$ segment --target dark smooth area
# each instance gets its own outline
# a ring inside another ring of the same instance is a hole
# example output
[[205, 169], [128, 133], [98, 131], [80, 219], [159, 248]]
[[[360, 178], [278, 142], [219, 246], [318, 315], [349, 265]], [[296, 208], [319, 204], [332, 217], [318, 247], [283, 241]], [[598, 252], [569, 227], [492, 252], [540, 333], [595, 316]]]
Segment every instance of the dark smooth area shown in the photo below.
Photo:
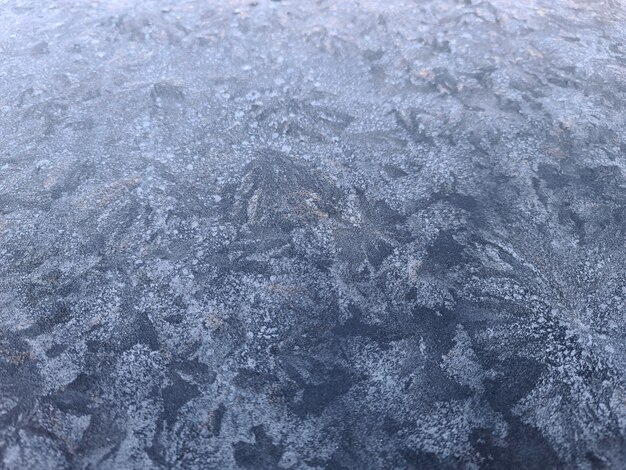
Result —
[[0, 1], [0, 469], [284, 469], [315, 470], [424, 469], [626, 469], [626, 7], [617, 0], [250, 1]]

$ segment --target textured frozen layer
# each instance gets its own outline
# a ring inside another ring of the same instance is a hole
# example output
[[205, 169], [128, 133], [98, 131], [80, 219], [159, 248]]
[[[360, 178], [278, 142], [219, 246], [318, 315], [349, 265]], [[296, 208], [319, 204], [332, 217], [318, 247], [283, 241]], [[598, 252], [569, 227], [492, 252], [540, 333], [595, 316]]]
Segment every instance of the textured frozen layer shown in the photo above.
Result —
[[625, 126], [626, 85], [625, 10], [617, 2], [567, 1], [262, 2], [44, 2], [8, 1], [0, 9], [0, 468], [198, 469], [551, 468], [623, 468], [626, 464], [626, 233]]

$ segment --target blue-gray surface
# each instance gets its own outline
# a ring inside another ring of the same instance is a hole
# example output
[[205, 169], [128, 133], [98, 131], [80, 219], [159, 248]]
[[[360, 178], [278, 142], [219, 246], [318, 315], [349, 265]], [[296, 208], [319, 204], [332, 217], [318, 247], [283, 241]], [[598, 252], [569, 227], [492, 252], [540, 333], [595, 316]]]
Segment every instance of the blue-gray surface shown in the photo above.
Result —
[[626, 9], [615, 0], [371, 1], [7, 1], [0, 5], [0, 469], [240, 469], [626, 468]]

